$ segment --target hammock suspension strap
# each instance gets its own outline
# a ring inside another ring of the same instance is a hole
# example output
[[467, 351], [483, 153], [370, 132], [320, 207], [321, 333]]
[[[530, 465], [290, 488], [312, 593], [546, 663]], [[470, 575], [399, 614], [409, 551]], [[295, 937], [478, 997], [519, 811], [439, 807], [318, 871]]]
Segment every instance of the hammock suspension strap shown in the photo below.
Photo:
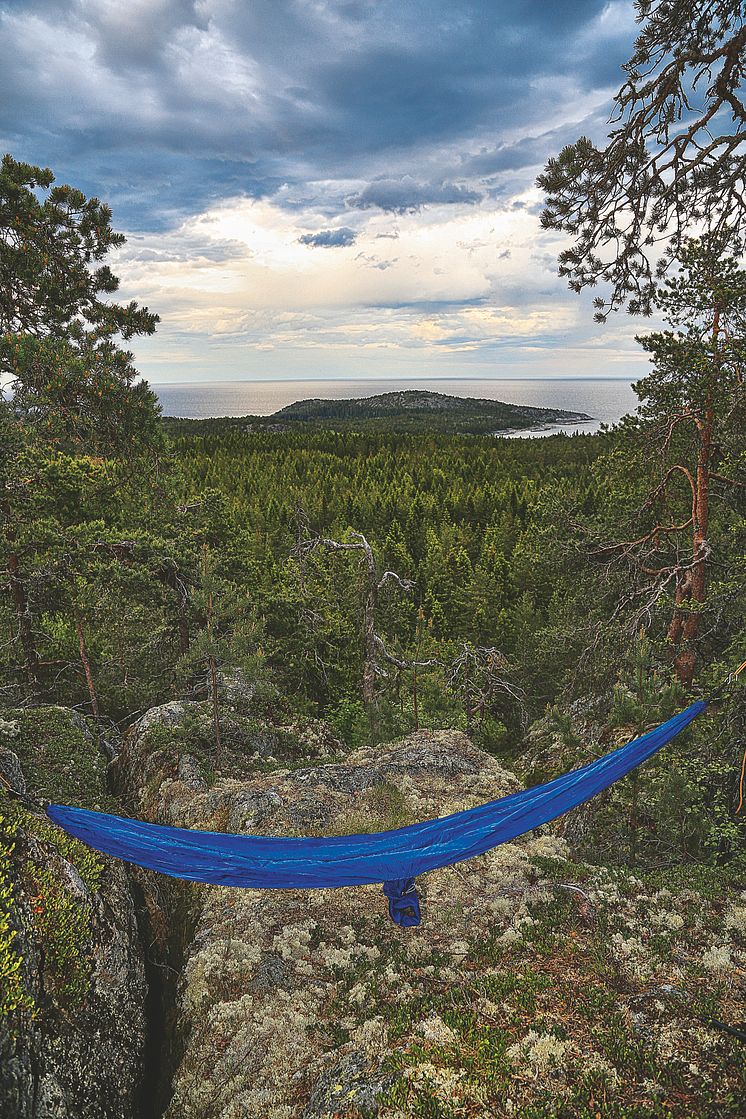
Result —
[[421, 920], [420, 902], [416, 887], [416, 881], [414, 877], [399, 879], [383, 882], [383, 892], [389, 902], [389, 914], [393, 922], [401, 927], [414, 927], [419, 925]]

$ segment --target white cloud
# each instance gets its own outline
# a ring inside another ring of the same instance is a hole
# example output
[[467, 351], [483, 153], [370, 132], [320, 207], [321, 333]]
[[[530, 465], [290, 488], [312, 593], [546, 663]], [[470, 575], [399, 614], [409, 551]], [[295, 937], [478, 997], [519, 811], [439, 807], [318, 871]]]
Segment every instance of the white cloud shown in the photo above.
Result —
[[[159, 351], [158, 376], [173, 363], [175, 374], [187, 349], [199, 354], [219, 350], [221, 367], [249, 360], [253, 367], [270, 350], [296, 360], [298, 352], [351, 358], [365, 351], [381, 351], [440, 363], [450, 355], [495, 355], [509, 348], [515, 360], [575, 341], [589, 309], [567, 292], [555, 269], [556, 238], [547, 234], [537, 252], [538, 222], [531, 206], [537, 196], [532, 189], [500, 208], [450, 205], [396, 217], [397, 240], [387, 241], [392, 219], [372, 210], [353, 214], [355, 242], [320, 253], [299, 240], [305, 230], [329, 226], [327, 217], [312, 209], [289, 209], [268, 200], [235, 199], [204, 211], [170, 232], [134, 236], [122, 253], [117, 269], [127, 281], [122, 293], [146, 303], [162, 315], [158, 346], [150, 342], [145, 352]], [[621, 320], [601, 331], [594, 327], [588, 342], [605, 362], [630, 358], [630, 327]]]

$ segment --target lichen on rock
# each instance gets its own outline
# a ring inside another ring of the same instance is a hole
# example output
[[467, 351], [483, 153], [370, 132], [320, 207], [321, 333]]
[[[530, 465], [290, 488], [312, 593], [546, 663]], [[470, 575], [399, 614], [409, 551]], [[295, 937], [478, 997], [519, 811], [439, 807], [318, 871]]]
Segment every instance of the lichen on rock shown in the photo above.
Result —
[[[692, 915], [694, 893], [669, 882], [649, 886], [633, 873], [576, 863], [568, 839], [547, 827], [462, 864], [423, 875], [418, 883], [423, 900], [423, 925], [406, 931], [391, 924], [380, 887], [262, 891], [204, 887], [194, 913], [194, 931], [177, 987], [177, 1061], [166, 1119], [362, 1119], [404, 1119], [421, 1114], [518, 1115], [530, 1106], [541, 1117], [584, 1112], [606, 1093], [624, 1118], [658, 1114], [661, 1099], [727, 1099], [734, 1086], [725, 1055], [729, 1042], [692, 1022], [706, 1011], [696, 990], [716, 999], [724, 1020], [732, 1015], [741, 960], [742, 900], [735, 894], [719, 915], [716, 902], [699, 899], [698, 916]], [[271, 834], [335, 834], [380, 831], [474, 806], [521, 788], [517, 777], [458, 731], [422, 731], [390, 744], [357, 750], [346, 757], [229, 777], [216, 774], [203, 788], [191, 780], [181, 760], [193, 748], [188, 738], [166, 763], [148, 769], [150, 818], [179, 825]]]
[[[179, 1030], [184, 1040], [184, 1056], [175, 1074], [169, 1119], [204, 1119], [211, 1115], [262, 1115], [269, 1119], [354, 1113], [371, 1109], [393, 1078], [381, 1069], [387, 1050], [387, 1028], [382, 1016], [369, 1012], [358, 990], [386, 983], [402, 1002], [414, 993], [407, 974], [421, 967], [420, 950], [451, 950], [479, 924], [485, 936], [495, 917], [481, 904], [480, 894], [496, 893], [506, 881], [531, 878], [530, 862], [517, 850], [511, 861], [502, 847], [461, 871], [441, 870], [424, 879], [427, 930], [402, 931], [390, 923], [381, 887], [264, 892], [213, 887], [205, 891], [203, 906], [181, 981]], [[459, 732], [416, 733], [390, 746], [360, 750], [340, 762], [258, 775], [245, 782], [220, 778], [207, 790], [188, 788], [185, 782], [164, 777], [157, 799], [156, 817], [205, 827], [222, 811], [226, 824], [242, 818], [252, 829], [273, 833], [375, 831], [467, 807], [519, 788], [516, 778]]]

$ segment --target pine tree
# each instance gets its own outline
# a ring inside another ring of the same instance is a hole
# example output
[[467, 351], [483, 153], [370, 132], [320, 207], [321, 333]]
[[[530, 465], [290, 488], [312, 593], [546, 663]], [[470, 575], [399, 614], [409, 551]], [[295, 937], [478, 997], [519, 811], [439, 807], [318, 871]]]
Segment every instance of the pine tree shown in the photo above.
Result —
[[16, 453], [0, 457], [0, 512], [3, 516], [0, 543], [27, 683], [32, 690], [40, 683], [33, 581], [28, 565], [37, 546], [28, 516], [48, 458], [59, 454], [119, 456], [131, 461], [143, 450], [157, 449], [160, 439], [157, 400], [144, 382], [137, 383], [131, 354], [120, 347], [117, 340], [154, 332], [157, 317], [135, 303], [120, 306], [109, 299], [120, 283], [103, 259], [125, 239], [111, 228], [111, 214], [107, 206], [69, 186], [54, 186], [52, 171], [17, 162], [6, 154], [0, 167], [0, 377], [11, 396], [2, 405], [2, 425]]
[[639, 427], [633, 432], [639, 453], [654, 473], [654, 481], [642, 504], [633, 507], [627, 539], [597, 547], [596, 557], [630, 566], [639, 584], [650, 588], [642, 600], [641, 618], [671, 588], [673, 593], [673, 610], [668, 631], [676, 672], [682, 683], [692, 683], [697, 666], [702, 612], [707, 609], [709, 572], [715, 557], [711, 535], [714, 516], [731, 501], [741, 501], [746, 483], [743, 455], [746, 448], [746, 273], [717, 239], [687, 242], [682, 249], [682, 270], [659, 291], [658, 304], [670, 328], [637, 339], [651, 356], [653, 370], [634, 387], [641, 402]]
[[548, 199], [541, 225], [572, 234], [575, 243], [560, 254], [560, 272], [576, 292], [605, 280], [612, 294], [595, 299], [597, 321], [605, 319], [610, 310], [626, 305], [632, 313], [651, 314], [659, 281], [695, 226], [727, 239], [740, 235], [746, 226], [743, 143], [746, 132], [746, 109], [743, 86], [746, 73], [746, 24], [742, 0], [635, 0], [641, 28], [632, 57], [623, 67], [626, 77], [615, 98], [607, 146], [600, 148], [584, 136], [549, 161], [538, 182]]

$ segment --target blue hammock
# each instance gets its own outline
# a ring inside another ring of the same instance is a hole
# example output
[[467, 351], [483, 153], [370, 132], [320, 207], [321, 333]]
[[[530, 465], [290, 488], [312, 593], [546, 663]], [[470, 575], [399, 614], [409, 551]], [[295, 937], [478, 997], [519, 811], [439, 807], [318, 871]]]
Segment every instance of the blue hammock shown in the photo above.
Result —
[[177, 878], [228, 886], [287, 889], [336, 887], [383, 883], [392, 919], [399, 925], [416, 925], [421, 918], [414, 879], [417, 875], [479, 855], [561, 815], [605, 789], [662, 748], [708, 707], [706, 701], [698, 701], [660, 726], [595, 761], [548, 782], [465, 811], [386, 832], [357, 835], [301, 838], [226, 834], [164, 826], [73, 807], [49, 805], [45, 811], [54, 823], [96, 850]]

